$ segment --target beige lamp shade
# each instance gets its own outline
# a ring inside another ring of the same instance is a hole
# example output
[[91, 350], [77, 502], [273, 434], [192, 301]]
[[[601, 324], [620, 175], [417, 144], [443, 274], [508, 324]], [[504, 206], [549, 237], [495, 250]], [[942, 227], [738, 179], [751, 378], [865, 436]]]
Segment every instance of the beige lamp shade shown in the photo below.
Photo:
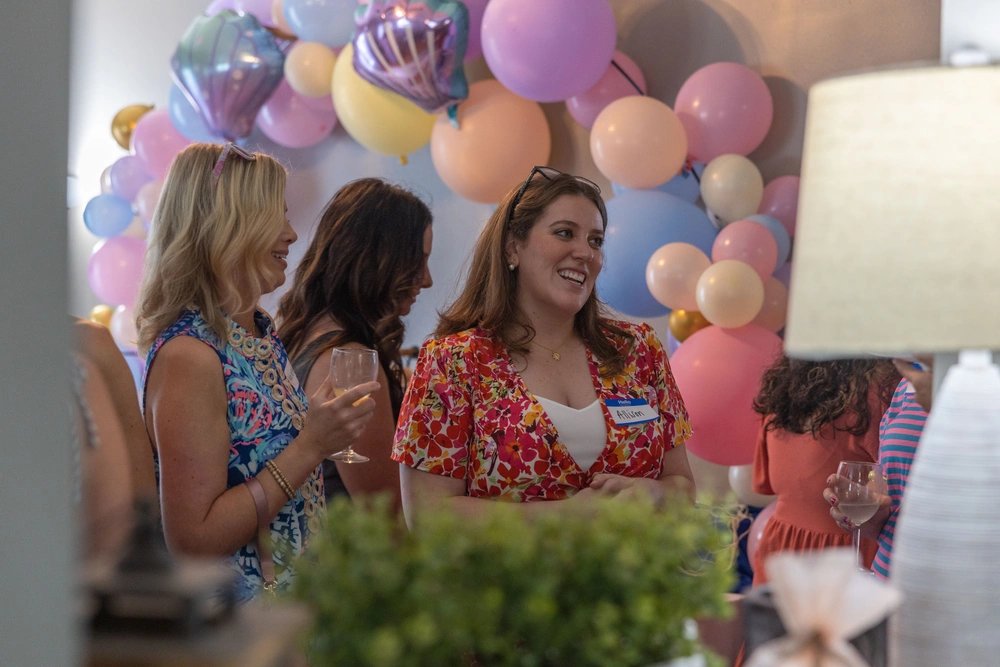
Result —
[[822, 359], [871, 353], [886, 354], [950, 352], [965, 348], [1000, 348], [1000, 66], [960, 67], [935, 66], [868, 73], [823, 81], [810, 89], [785, 348], [790, 356]]

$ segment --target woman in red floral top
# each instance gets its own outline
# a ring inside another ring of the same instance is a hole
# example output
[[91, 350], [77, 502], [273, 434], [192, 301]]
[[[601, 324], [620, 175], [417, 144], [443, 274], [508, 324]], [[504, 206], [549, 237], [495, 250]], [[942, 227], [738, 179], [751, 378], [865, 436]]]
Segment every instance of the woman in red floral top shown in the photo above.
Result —
[[562, 507], [564, 503], [537, 503], [528, 501], [557, 500], [575, 504], [592, 497], [647, 493], [659, 501], [671, 487], [691, 492], [693, 485], [683, 443], [691, 433], [687, 415], [662, 347], [650, 327], [605, 318], [593, 286], [602, 267], [606, 209], [596, 184], [546, 167], [535, 167], [521, 186], [508, 195], [489, 220], [476, 246], [468, 279], [461, 295], [441, 318], [434, 337], [423, 345], [400, 412], [392, 457], [400, 464], [403, 505], [409, 522], [424, 503], [441, 501], [473, 511], [481, 498], [521, 502], [533, 511]]

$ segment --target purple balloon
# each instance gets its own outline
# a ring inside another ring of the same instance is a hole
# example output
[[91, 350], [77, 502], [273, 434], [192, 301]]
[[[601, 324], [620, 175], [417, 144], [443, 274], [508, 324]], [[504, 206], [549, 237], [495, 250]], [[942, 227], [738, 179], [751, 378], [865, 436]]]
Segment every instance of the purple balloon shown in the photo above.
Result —
[[468, 85], [463, 66], [469, 26], [469, 13], [464, 4], [454, 0], [427, 0], [419, 3], [404, 2], [385, 4], [378, 8], [372, 3], [361, 19], [353, 43], [353, 66], [360, 76], [375, 86], [395, 92], [430, 112], [468, 98]]
[[468, 63], [482, 56], [481, 29], [483, 17], [488, 0], [463, 0], [469, 12], [469, 27], [466, 52], [463, 62]]
[[132, 307], [137, 297], [143, 270], [146, 247], [145, 241], [134, 237], [117, 236], [100, 242], [95, 247], [88, 261], [87, 273], [89, 286], [96, 296], [104, 303]]
[[175, 80], [202, 115], [210, 132], [232, 141], [250, 135], [259, 109], [275, 90], [283, 77], [284, 55], [275, 37], [253, 16], [224, 10], [213, 16], [198, 16], [184, 34], [171, 60]]
[[133, 201], [136, 195], [143, 185], [154, 178], [147, 171], [143, 162], [140, 158], [134, 155], [127, 155], [118, 159], [111, 165], [110, 176], [112, 194], [116, 195], [127, 202]]
[[[263, 105], [257, 118], [257, 125], [265, 135], [277, 144], [290, 148], [302, 148], [315, 145], [330, 135], [337, 121], [331, 102], [328, 109], [317, 108], [304, 100], [309, 99], [296, 93], [287, 82], [283, 81], [268, 101]], [[325, 100], [332, 100], [331, 96], [325, 96]]]

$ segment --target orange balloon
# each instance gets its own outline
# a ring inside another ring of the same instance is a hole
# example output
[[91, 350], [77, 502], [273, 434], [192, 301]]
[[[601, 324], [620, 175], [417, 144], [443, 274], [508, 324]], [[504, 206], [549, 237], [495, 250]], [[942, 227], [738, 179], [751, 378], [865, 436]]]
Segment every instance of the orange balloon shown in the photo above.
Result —
[[132, 134], [139, 119], [154, 108], [154, 105], [133, 104], [124, 107], [118, 111], [112, 119], [111, 128], [111, 132], [113, 137], [119, 146], [126, 150], [130, 150]]
[[785, 325], [787, 313], [788, 291], [784, 284], [779, 280], [770, 275], [764, 283], [764, 300], [760, 311], [752, 322], [776, 333], [781, 330]]
[[749, 264], [736, 260], [724, 260], [714, 263], [702, 274], [697, 283], [696, 294], [698, 309], [709, 322], [723, 328], [737, 328], [749, 323], [757, 316], [763, 304], [764, 290], [762, 282], [758, 274]]
[[695, 332], [708, 326], [711, 324], [701, 313], [695, 310], [675, 309], [670, 314], [668, 320], [668, 325], [671, 333], [678, 342], [682, 342]]
[[598, 115], [591, 129], [590, 148], [596, 167], [610, 180], [629, 188], [644, 189], [656, 187], [668, 181], [680, 172], [687, 153], [687, 138], [682, 124], [671, 108], [655, 98], [638, 95], [632, 95], [612, 101]]
[[467, 199], [483, 203], [497, 203], [514, 186], [525, 178], [534, 166], [548, 164], [551, 145], [550, 130], [542, 108], [535, 102], [519, 97], [495, 80], [484, 80], [471, 84], [468, 98], [458, 105], [456, 129], [445, 113], [439, 114], [431, 135], [431, 155], [436, 171], [448, 187]]

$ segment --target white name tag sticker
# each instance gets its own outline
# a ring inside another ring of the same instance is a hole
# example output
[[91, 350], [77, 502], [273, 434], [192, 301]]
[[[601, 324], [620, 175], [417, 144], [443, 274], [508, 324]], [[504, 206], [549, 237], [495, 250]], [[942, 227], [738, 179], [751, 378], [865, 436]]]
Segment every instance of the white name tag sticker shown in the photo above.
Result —
[[619, 426], [640, 424], [656, 420], [659, 416], [657, 410], [644, 399], [636, 398], [626, 399], [607, 399], [606, 404], [614, 423]]

